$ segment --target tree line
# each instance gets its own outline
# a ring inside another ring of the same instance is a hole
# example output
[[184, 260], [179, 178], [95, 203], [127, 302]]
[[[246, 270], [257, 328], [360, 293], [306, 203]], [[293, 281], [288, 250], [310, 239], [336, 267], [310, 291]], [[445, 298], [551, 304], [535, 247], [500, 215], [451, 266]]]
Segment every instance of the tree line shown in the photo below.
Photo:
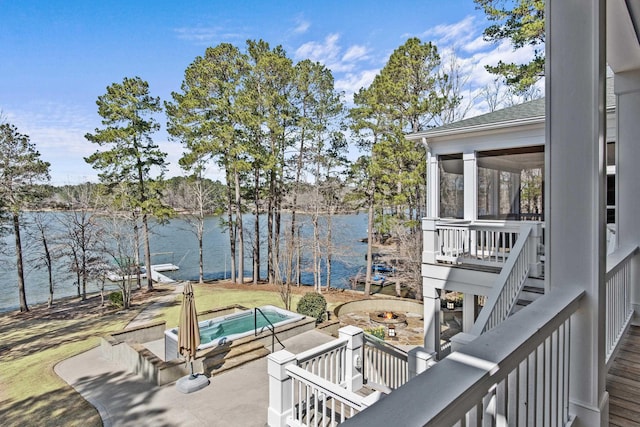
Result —
[[[139, 77], [125, 77], [121, 83], [112, 83], [96, 101], [102, 126], [84, 136], [98, 148], [84, 160], [98, 170], [101, 185], [78, 186], [86, 193], [74, 195], [74, 207], [69, 219], [69, 246], [80, 289], [85, 287], [87, 275], [104, 276], [105, 253], [110, 253], [109, 262], [118, 264], [124, 278], [133, 266], [150, 266], [149, 218], [166, 219], [186, 208], [199, 244], [202, 267], [203, 217], [211, 211], [223, 216], [229, 239], [232, 279], [234, 283], [267, 281], [279, 285], [285, 306], [290, 304], [290, 285], [299, 284], [303, 256], [313, 260], [315, 290], [328, 286], [334, 250], [332, 238], [332, 216], [346, 203], [368, 212], [368, 242], [365, 293], [369, 294], [371, 283], [372, 244], [382, 236], [392, 236], [401, 250], [409, 282], [416, 283], [419, 293], [421, 238], [419, 226], [425, 207], [425, 153], [423, 147], [413, 145], [403, 136], [464, 117], [460, 69], [455, 60], [443, 62], [435, 44], [412, 37], [394, 51], [369, 87], [359, 89], [348, 109], [343, 94], [336, 89], [331, 69], [310, 59], [294, 63], [281, 46], [272, 47], [263, 40], [248, 40], [243, 49], [224, 43], [208, 48], [187, 67], [180, 89], [163, 102], [151, 94], [148, 83]], [[44, 196], [50, 167], [27, 137], [5, 120], [0, 126], [0, 205], [2, 232], [14, 234], [21, 311], [28, 311], [24, 284], [19, 215]], [[163, 110], [170, 139], [184, 148], [179, 162], [185, 173], [180, 205], [167, 203], [166, 156], [152, 138], [159, 129]], [[309, 214], [313, 232], [312, 242], [303, 247], [300, 232], [301, 213]], [[207, 170], [215, 167], [224, 175], [223, 184], [205, 180]], [[45, 260], [47, 256], [46, 227], [39, 227]], [[349, 161], [350, 148], [357, 147], [361, 155], [354, 161]], [[107, 235], [109, 244], [97, 250], [97, 243]], [[254, 216], [249, 228], [242, 221], [246, 214]], [[245, 251], [250, 251], [251, 267], [244, 265]], [[486, 37], [511, 37], [492, 30]], [[484, 2], [475, 1], [489, 13], [496, 13]], [[150, 273], [146, 280], [146, 289], [154, 289]], [[123, 280], [122, 291], [125, 300], [130, 289]], [[261, 264], [266, 263], [267, 277], [260, 277]], [[320, 270], [326, 269], [326, 282], [322, 284]], [[102, 219], [98, 228], [93, 217], [98, 213]], [[145, 262], [138, 258], [141, 247]]]

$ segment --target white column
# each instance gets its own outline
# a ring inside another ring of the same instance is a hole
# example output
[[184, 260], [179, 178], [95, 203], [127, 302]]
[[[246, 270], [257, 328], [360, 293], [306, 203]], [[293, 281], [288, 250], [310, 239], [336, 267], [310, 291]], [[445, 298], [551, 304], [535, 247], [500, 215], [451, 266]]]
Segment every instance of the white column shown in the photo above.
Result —
[[292, 413], [292, 380], [286, 370], [287, 366], [296, 363], [296, 356], [286, 350], [282, 350], [271, 354], [267, 356], [268, 361], [269, 391], [268, 426], [273, 427], [287, 427], [287, 419]]
[[464, 219], [473, 221], [473, 220], [477, 219], [477, 180], [476, 157], [475, 152], [463, 153], [464, 194]]
[[463, 325], [462, 332], [470, 332], [473, 327], [475, 320], [475, 314], [476, 298], [474, 294], [468, 293], [463, 293]]
[[[636, 71], [615, 74], [615, 92], [617, 96], [617, 113], [616, 174], [617, 237], [620, 247], [640, 244], [640, 193], [640, 177], [637, 169], [640, 164], [640, 121], [637, 114], [640, 110], [640, 71]], [[640, 314], [640, 281], [637, 276], [640, 271], [640, 259], [635, 256], [632, 266], [632, 284], [631, 295], [636, 315]]]
[[546, 15], [546, 149], [547, 216], [546, 221], [547, 245], [545, 278], [552, 294], [555, 288], [565, 286], [579, 286], [587, 292], [571, 324], [570, 413], [576, 414], [579, 426], [597, 426], [608, 425], [608, 395], [606, 391], [604, 278], [606, 257], [605, 152], [605, 4], [605, 0], [552, 0], [547, 3]]
[[431, 284], [427, 278], [423, 278], [423, 306], [424, 314], [423, 318], [424, 330], [424, 347], [427, 352], [432, 353], [436, 352], [439, 356], [440, 348], [440, 297], [437, 288]]
[[363, 349], [364, 341], [363, 330], [354, 326], [349, 325], [339, 329], [339, 339], [347, 339], [346, 366], [346, 378], [345, 378], [347, 390], [355, 392], [361, 389], [363, 385], [362, 365], [363, 361]]

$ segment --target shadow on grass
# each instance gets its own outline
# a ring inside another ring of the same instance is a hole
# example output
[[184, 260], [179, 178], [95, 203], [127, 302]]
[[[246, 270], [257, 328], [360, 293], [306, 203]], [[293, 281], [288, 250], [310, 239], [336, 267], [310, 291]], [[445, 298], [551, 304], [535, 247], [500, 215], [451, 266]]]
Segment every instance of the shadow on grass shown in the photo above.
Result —
[[[105, 425], [150, 425], [162, 427], [174, 426], [163, 419], [166, 409], [146, 409], [141, 403], [152, 398], [158, 389], [129, 374], [121, 372], [115, 372], [80, 378], [73, 388], [69, 387], [42, 394], [34, 394], [20, 401], [2, 402], [2, 426], [103, 426], [101, 416], [105, 418]], [[76, 394], [77, 389], [88, 402]], [[91, 404], [100, 408], [100, 414]]]
[[[39, 394], [35, 392], [28, 397], [18, 401], [8, 400], [0, 403], [0, 411], [2, 415], [2, 426], [85, 426], [89, 427], [96, 426], [103, 426], [102, 421], [97, 411], [70, 387], [66, 387], [50, 392]], [[38, 386], [34, 384], [34, 389]]]
[[[12, 316], [3, 318], [0, 333], [4, 338], [0, 348], [0, 356], [4, 362], [13, 361], [65, 345], [86, 341], [88, 339], [100, 337], [115, 331], [121, 330], [120, 325], [125, 324], [132, 319], [143, 309], [152, 303], [146, 301], [136, 305], [129, 310], [116, 312], [112, 310], [106, 314], [100, 311], [101, 307], [81, 307], [82, 315], [75, 315], [62, 318], [47, 315], [37, 316], [16, 314]], [[161, 304], [165, 307], [179, 304], [179, 301], [171, 301]], [[148, 318], [149, 322], [153, 321], [157, 314]]]

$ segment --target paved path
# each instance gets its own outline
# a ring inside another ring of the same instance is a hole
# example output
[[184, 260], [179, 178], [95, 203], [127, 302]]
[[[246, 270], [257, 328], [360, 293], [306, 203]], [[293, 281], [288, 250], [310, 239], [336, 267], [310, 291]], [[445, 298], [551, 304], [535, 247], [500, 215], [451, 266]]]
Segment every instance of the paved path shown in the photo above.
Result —
[[[156, 427], [191, 426], [265, 426], [267, 417], [268, 391], [267, 360], [262, 358], [211, 378], [211, 384], [203, 389], [192, 394], [181, 394], [173, 384], [158, 386], [146, 382], [141, 376], [130, 373], [103, 357], [98, 347], [61, 362], [55, 368], [56, 373], [79, 392], [84, 398], [98, 409], [105, 426], [129, 426], [152, 425]], [[287, 350], [296, 353], [330, 341], [331, 337], [323, 333], [313, 330], [284, 341]], [[153, 314], [154, 307], [141, 315], [140, 321]], [[155, 307], [159, 307], [162, 301], [158, 301]]]

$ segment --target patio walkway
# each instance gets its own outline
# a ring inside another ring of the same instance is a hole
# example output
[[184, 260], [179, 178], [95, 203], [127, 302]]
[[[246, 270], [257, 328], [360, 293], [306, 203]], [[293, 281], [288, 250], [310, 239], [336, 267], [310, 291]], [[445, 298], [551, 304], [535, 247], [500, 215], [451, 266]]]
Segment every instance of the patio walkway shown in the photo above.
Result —
[[[186, 426], [265, 426], [267, 417], [268, 393], [267, 359], [262, 358], [211, 378], [211, 383], [202, 390], [189, 394], [180, 393], [175, 387], [175, 383], [162, 386], [157, 386], [146, 381], [140, 376], [128, 372], [116, 364], [102, 357], [100, 346], [68, 359], [55, 366], [54, 371], [78, 392], [99, 411], [105, 427], [151, 425], [159, 427]], [[309, 349], [333, 340], [329, 335], [313, 330], [283, 341], [287, 350], [296, 353]], [[153, 321], [157, 310], [173, 302], [176, 294], [183, 291], [180, 284], [173, 293], [158, 301], [141, 313], [129, 326]]]
[[[268, 391], [267, 360], [262, 358], [211, 378], [210, 385], [195, 393], [183, 394], [176, 389], [174, 383], [162, 386], [158, 386], [148, 383], [140, 376], [127, 372], [117, 365], [103, 357], [98, 347], [62, 362], [55, 367], [56, 373], [79, 392], [84, 398], [99, 410], [105, 426], [133, 426], [148, 425], [169, 427], [176, 426], [265, 426], [267, 417]], [[334, 339], [323, 333], [312, 330], [282, 342], [288, 351], [297, 353]]]

